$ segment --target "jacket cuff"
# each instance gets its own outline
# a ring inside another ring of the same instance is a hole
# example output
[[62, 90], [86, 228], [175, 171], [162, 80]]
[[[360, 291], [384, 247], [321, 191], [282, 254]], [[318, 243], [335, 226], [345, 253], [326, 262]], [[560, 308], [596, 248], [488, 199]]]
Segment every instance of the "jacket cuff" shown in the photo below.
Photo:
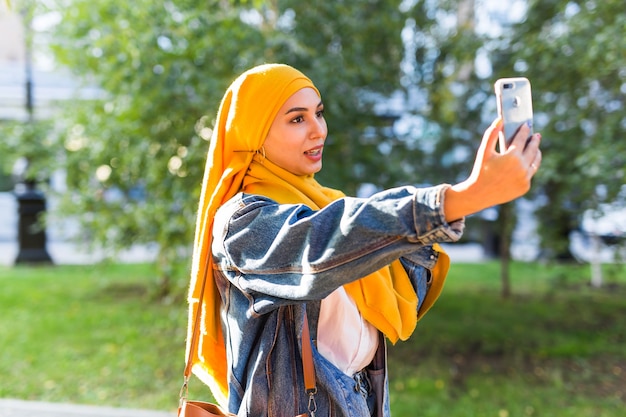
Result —
[[465, 225], [465, 219], [463, 218], [449, 223], [445, 221], [444, 209], [445, 199], [445, 191], [450, 187], [449, 183], [436, 186], [424, 188], [418, 188], [415, 194], [414, 205], [414, 224], [418, 240], [423, 244], [428, 244], [446, 242], [455, 242], [459, 240], [463, 233]]

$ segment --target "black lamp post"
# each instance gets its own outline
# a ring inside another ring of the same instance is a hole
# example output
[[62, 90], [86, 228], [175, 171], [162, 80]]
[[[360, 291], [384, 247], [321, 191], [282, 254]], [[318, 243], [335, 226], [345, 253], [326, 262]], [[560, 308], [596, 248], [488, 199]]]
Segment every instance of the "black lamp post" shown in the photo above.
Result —
[[19, 189], [16, 187], [15, 193], [18, 204], [18, 235], [19, 251], [15, 261], [16, 264], [25, 263], [52, 263], [52, 260], [46, 248], [46, 232], [45, 227], [40, 221], [40, 217], [45, 213], [46, 207], [46, 202], [44, 194], [36, 188], [34, 181], [25, 181]]
[[[46, 234], [45, 227], [40, 220], [46, 209], [45, 194], [36, 188], [36, 180], [28, 178], [27, 173], [29, 160], [22, 171], [17, 176], [17, 182], [14, 191], [18, 204], [18, 237], [19, 249], [15, 264], [26, 263], [53, 263], [46, 247]], [[33, 94], [31, 49], [29, 36], [30, 22], [24, 12], [25, 48], [26, 100], [26, 108], [28, 115], [27, 123], [33, 123]]]

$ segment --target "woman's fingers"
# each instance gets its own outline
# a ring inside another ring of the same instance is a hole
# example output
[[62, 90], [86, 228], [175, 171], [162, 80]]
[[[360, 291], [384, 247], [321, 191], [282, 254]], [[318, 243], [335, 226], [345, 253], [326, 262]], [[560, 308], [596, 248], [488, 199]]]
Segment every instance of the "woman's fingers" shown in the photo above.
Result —
[[529, 148], [532, 144], [534, 149], [531, 150], [531, 154], [530, 158], [532, 158], [529, 167], [529, 171], [530, 177], [534, 176], [538, 170], [541, 165], [542, 159], [542, 153], [540, 149], [538, 149], [539, 144], [541, 136], [537, 134], [533, 136], [533, 140], [529, 145]]
[[530, 134], [531, 130], [528, 124], [522, 124], [519, 128], [511, 141], [507, 151], [514, 151], [518, 149], [521, 150], [525, 150], [531, 135]]
[[525, 171], [528, 179], [532, 178], [538, 170], [541, 164], [542, 156], [539, 148], [541, 139], [541, 135], [537, 133], [530, 135], [531, 131], [530, 126], [525, 124], [519, 128], [506, 152], [509, 156], [519, 160], [520, 168]]

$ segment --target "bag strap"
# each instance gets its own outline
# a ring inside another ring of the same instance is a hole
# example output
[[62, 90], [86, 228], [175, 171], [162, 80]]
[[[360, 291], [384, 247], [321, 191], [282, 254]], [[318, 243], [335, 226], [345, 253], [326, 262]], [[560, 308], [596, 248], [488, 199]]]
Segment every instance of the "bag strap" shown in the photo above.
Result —
[[306, 392], [309, 393], [316, 391], [316, 387], [315, 372], [313, 362], [312, 349], [310, 333], [307, 314], [305, 307], [304, 314], [304, 320], [302, 332], [302, 362], [305, 386]]
[[[317, 393], [315, 374], [312, 352], [312, 348], [307, 314], [305, 308], [304, 313], [304, 321], [302, 331], [302, 362], [304, 377], [305, 389], [309, 397], [309, 410], [315, 412], [315, 402], [313, 396]], [[203, 301], [207, 275], [211, 262], [206, 262], [197, 309], [192, 327], [192, 333], [190, 346], [188, 354], [186, 358], [186, 365], [184, 371], [184, 382], [180, 394], [180, 399], [181, 403], [185, 401], [187, 396], [189, 379], [191, 375], [193, 353], [197, 348], [199, 336], [200, 320], [200, 309]]]
[[191, 341], [188, 354], [186, 358], [186, 365], [184, 370], [184, 374], [185, 382], [184, 389], [191, 375], [192, 363], [192, 356], [194, 351], [196, 351], [199, 337], [200, 319], [200, 310], [203, 301], [206, 283], [206, 278], [208, 273], [208, 269], [211, 262], [206, 262], [201, 285], [201, 290], [196, 311], [194, 322], [191, 329], [192, 333]]

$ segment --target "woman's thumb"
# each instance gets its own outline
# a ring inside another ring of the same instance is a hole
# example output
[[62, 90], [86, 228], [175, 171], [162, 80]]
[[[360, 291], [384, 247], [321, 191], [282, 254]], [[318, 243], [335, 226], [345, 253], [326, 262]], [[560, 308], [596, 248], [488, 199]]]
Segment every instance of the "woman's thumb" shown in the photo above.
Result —
[[485, 148], [484, 151], [495, 151], [496, 144], [498, 140], [499, 136], [502, 131], [503, 124], [502, 119], [498, 117], [492, 123], [487, 129], [484, 134], [481, 146]]

